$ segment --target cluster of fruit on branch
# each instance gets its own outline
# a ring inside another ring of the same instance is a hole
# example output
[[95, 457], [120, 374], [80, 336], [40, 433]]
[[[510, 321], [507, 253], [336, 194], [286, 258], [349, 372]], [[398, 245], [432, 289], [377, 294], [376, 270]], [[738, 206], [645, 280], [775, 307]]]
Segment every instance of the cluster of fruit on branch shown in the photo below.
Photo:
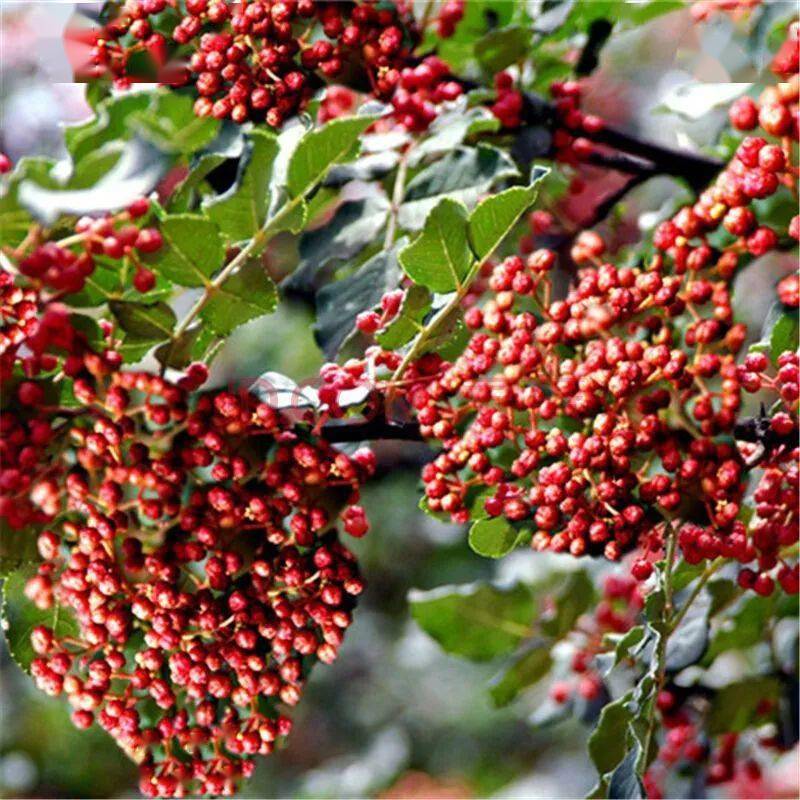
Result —
[[[358, 488], [375, 472], [376, 456], [366, 447], [347, 454], [331, 442], [414, 434], [435, 452], [421, 471], [426, 511], [472, 527], [469, 539], [476, 551], [497, 557], [517, 546], [621, 561], [629, 575], [611, 577], [572, 661], [577, 680], [553, 684], [550, 697], [562, 706], [577, 693], [587, 701], [600, 698], [604, 682], [593, 660], [604, 651], [604, 634], [629, 634], [650, 591], [680, 556], [687, 565], [703, 565], [702, 580], [733, 564], [740, 589], [762, 596], [798, 593], [798, 413], [800, 362], [792, 339], [744, 352], [749, 334], [733, 308], [732, 281], [750, 260], [791, 245], [800, 235], [797, 215], [782, 228], [763, 218], [764, 201], [782, 191], [797, 194], [798, 34], [796, 22], [772, 67], [777, 81], [757, 98], [739, 98], [730, 108], [731, 125], [748, 134], [707, 189], [654, 230], [650, 255], [633, 265], [617, 261], [601, 235], [586, 229], [561, 253], [545, 245], [556, 223], [542, 210], [532, 212], [518, 254], [495, 259], [494, 251], [534, 203], [534, 187], [516, 186], [499, 195], [504, 209], [482, 215], [446, 199], [431, 211], [419, 237], [399, 250], [406, 277], [353, 318], [353, 329], [369, 341], [362, 357], [324, 366], [316, 382], [318, 405], [289, 413], [249, 391], [206, 389], [208, 364], [188, 357], [177, 368], [172, 358], [201, 310], [263, 247], [267, 228], [299, 233], [322, 174], [307, 182], [288, 164], [288, 201], [248, 238], [232, 235], [215, 270], [186, 285], [202, 290], [199, 305], [168, 339], [162, 370], [126, 367], [131, 314], [146, 331], [165, 326], [158, 258], [175, 256], [178, 223], [206, 232], [208, 219], [169, 217], [164, 198], [138, 198], [120, 210], [51, 227], [37, 223], [4, 250], [0, 284], [0, 377], [5, 398], [0, 423], [0, 515], [4, 528], [35, 541], [37, 554], [23, 594], [41, 613], [58, 610], [62, 621], [33, 627], [29, 669], [39, 689], [68, 699], [76, 727], [101, 726], [141, 765], [141, 792], [148, 796], [227, 795], [292, 728], [286, 710], [297, 703], [313, 663], [334, 661], [364, 582], [338, 531], [361, 538], [369, 529]], [[174, 92], [191, 85], [193, 111], [198, 117], [277, 126], [308, 109], [322, 81], [338, 81], [319, 106], [319, 121], [356, 122], [358, 133], [426, 135], [442, 113], [470, 89], [439, 56], [415, 54], [428, 28], [451, 37], [464, 13], [464, 2], [450, 0], [418, 22], [407, 3], [191, 0], [126, 0], [97, 34], [91, 57], [94, 79], [111, 73], [119, 89], [130, 85], [143, 52]], [[650, 797], [656, 796], [670, 766], [683, 758], [706, 765], [712, 782], [731, 775], [736, 739], [723, 738], [717, 748], [701, 743], [693, 693], [669, 686], [661, 663], [654, 702], [666, 735], [641, 775]], [[581, 85], [568, 80], [552, 85], [551, 155], [569, 166], [610, 151], [603, 121], [580, 110]], [[525, 125], [529, 102], [512, 72], [499, 70], [484, 106], [483, 130], [505, 136]], [[101, 268], [128, 281], [94, 316], [75, 312]], [[428, 346], [459, 313], [465, 334], [455, 354]], [[783, 312], [797, 315], [797, 273], [784, 277], [776, 291]], [[362, 101], [355, 91], [388, 102], [380, 119], [345, 117]], [[323, 172], [350, 156], [327, 141], [312, 145], [327, 158]], [[660, 152], [674, 173], [675, 152], [648, 147], [655, 172]], [[563, 296], [553, 275], [575, 269]], [[457, 238], [441, 245], [434, 230], [450, 226]], [[749, 422], [757, 433], [747, 443], [734, 441]], [[770, 409], [754, 420], [750, 394]], [[415, 144], [399, 156], [397, 183]], [[431, 292], [451, 298], [433, 312]], [[409, 336], [391, 344], [400, 325]]]

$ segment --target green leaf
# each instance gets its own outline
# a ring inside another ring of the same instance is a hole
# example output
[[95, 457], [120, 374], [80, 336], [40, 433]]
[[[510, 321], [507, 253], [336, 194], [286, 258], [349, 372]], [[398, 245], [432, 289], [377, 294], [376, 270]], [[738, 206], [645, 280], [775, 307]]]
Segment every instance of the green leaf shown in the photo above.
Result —
[[347, 261], [357, 256], [378, 237], [386, 223], [390, 206], [385, 196], [377, 196], [343, 203], [327, 223], [313, 230], [304, 232], [300, 239], [299, 246], [300, 261], [296, 270], [285, 282], [288, 287], [299, 290], [312, 291], [316, 286], [318, 278], [332, 261]]
[[520, 654], [514, 656], [510, 664], [506, 667], [491, 680], [489, 691], [494, 705], [498, 707], [506, 706], [511, 702], [524, 690], [531, 687], [548, 674], [552, 666], [552, 658], [550, 654], [551, 642], [543, 640], [534, 642]]
[[112, 313], [123, 330], [138, 340], [157, 342], [163, 341], [170, 338], [176, 322], [175, 314], [167, 304], [162, 302], [150, 303], [139, 303], [126, 301], [112, 300], [108, 303]]
[[773, 596], [765, 597], [755, 595], [744, 597], [731, 611], [721, 623], [714, 634], [704, 659], [705, 663], [709, 664], [719, 655], [730, 650], [744, 650], [764, 640], [775, 605]]
[[195, 349], [203, 331], [209, 331], [208, 326], [194, 325], [180, 335], [177, 339], [166, 342], [157, 348], [154, 355], [161, 364], [177, 369], [182, 369], [195, 360], [194, 354]]
[[7, 187], [4, 194], [0, 194], [0, 244], [4, 247], [15, 248], [22, 243], [34, 222], [30, 213], [18, 201], [17, 186], [15, 182]]
[[125, 147], [125, 143], [119, 139], [105, 144], [99, 148], [88, 153], [79, 161], [73, 165], [73, 173], [63, 188], [76, 189], [82, 189], [91, 187], [116, 165]]
[[314, 331], [317, 342], [327, 358], [333, 359], [346, 339], [353, 331], [358, 314], [377, 305], [385, 292], [396, 287], [401, 276], [397, 261], [397, 252], [405, 243], [404, 239], [398, 241], [392, 249], [378, 253], [367, 261], [352, 275], [327, 285], [318, 292], [316, 298], [316, 321]]
[[764, 701], [776, 701], [780, 695], [780, 681], [773, 677], [751, 678], [727, 685], [718, 691], [714, 698], [706, 720], [706, 730], [709, 735], [713, 735], [731, 732], [740, 732], [752, 725], [757, 718], [757, 711]]
[[446, 652], [473, 660], [482, 661], [511, 653], [521, 642], [530, 637], [535, 608], [532, 595], [528, 587], [520, 585], [504, 588], [481, 583], [462, 586], [448, 586], [425, 592], [414, 590], [409, 596], [412, 615], [421, 628], [439, 643]]
[[478, 204], [469, 216], [469, 238], [472, 249], [478, 261], [483, 261], [493, 253], [536, 199], [537, 191], [533, 185], [527, 187], [514, 187], [486, 199]]
[[300, 199], [292, 202], [291, 205], [287, 204], [276, 213], [269, 222], [269, 230], [271, 236], [281, 232], [287, 231], [296, 234], [301, 232], [305, 226], [308, 218], [308, 206], [304, 200]]
[[200, 315], [218, 335], [226, 336], [239, 326], [254, 319], [274, 311], [277, 304], [277, 290], [274, 283], [266, 273], [260, 259], [255, 258], [246, 262], [238, 272], [226, 280], [221, 286], [217, 287]]
[[321, 128], [309, 132], [303, 136], [290, 158], [287, 175], [287, 189], [292, 197], [302, 196], [323, 181], [329, 168], [333, 165], [348, 159], [356, 147], [359, 137], [378, 117], [372, 116], [335, 119]]
[[502, 70], [526, 56], [531, 42], [531, 34], [529, 30], [515, 26], [492, 30], [475, 42], [475, 53], [480, 64], [489, 72], [494, 74]]
[[630, 708], [631, 694], [629, 693], [610, 703], [603, 708], [596, 726], [588, 740], [588, 748], [591, 759], [601, 777], [615, 769], [625, 756], [627, 748], [626, 742], [628, 726], [633, 718], [633, 714]]
[[203, 204], [204, 214], [216, 223], [223, 235], [233, 243], [244, 241], [252, 238], [265, 222], [269, 200], [269, 186], [274, 160], [278, 152], [277, 137], [273, 133], [258, 129], [249, 133], [249, 145], [240, 164], [237, 180], [228, 192]]
[[223, 266], [225, 258], [225, 249], [217, 226], [211, 221], [200, 215], [183, 214], [167, 216], [160, 222], [160, 229], [166, 245], [161, 250], [148, 256], [145, 260], [153, 271], [163, 275], [171, 281], [185, 287], [201, 287], [208, 283], [211, 276]]
[[665, 668], [671, 672], [678, 671], [698, 662], [703, 655], [708, 644], [709, 623], [708, 616], [712, 601], [712, 597], [707, 591], [703, 591], [693, 602], [677, 627], [672, 633], [667, 641], [665, 661]]
[[512, 158], [502, 150], [481, 144], [477, 148], [459, 147], [420, 171], [407, 185], [404, 200], [397, 215], [401, 228], [408, 230], [418, 230], [422, 228], [429, 213], [444, 197], [461, 202], [470, 207], [495, 185], [506, 179], [518, 176], [519, 172]]
[[567, 573], [562, 586], [558, 590], [554, 598], [555, 610], [554, 616], [542, 622], [542, 631], [556, 638], [560, 638], [572, 630], [579, 617], [593, 605], [595, 598], [595, 590], [593, 582], [587, 573], [582, 570]]
[[444, 197], [428, 216], [421, 234], [414, 242], [400, 252], [399, 261], [404, 271], [415, 283], [425, 286], [435, 292], [444, 293], [455, 291], [467, 275], [473, 262], [467, 238], [467, 209], [459, 202]]
[[608, 796], [620, 800], [642, 800], [647, 797], [642, 780], [638, 773], [637, 764], [641, 756], [641, 749], [637, 742], [628, 752], [613, 772], [610, 779]]
[[66, 636], [79, 637], [79, 627], [70, 610], [58, 607], [42, 610], [36, 607], [24, 594], [25, 583], [36, 574], [36, 567], [28, 566], [12, 572], [3, 582], [3, 590], [4, 632], [9, 652], [17, 664], [28, 673], [31, 664], [36, 655], [30, 643], [30, 634], [36, 626], [43, 625], [50, 627], [59, 639]]
[[469, 545], [472, 550], [482, 556], [493, 558], [499, 558], [505, 555], [513, 549], [519, 536], [519, 532], [504, 518], [498, 517], [489, 519], [481, 519], [473, 523], [469, 532]]
[[397, 315], [391, 322], [376, 334], [376, 341], [386, 350], [394, 350], [409, 342], [420, 332], [423, 320], [430, 309], [432, 300], [430, 293], [426, 288], [414, 284], [406, 292]]
[[454, 360], [462, 353], [470, 336], [470, 332], [463, 321], [463, 311], [460, 307], [456, 307], [450, 313], [428, 328], [428, 336], [424, 352], [436, 352], [446, 360]]
[[439, 115], [430, 126], [427, 137], [409, 152], [409, 163], [413, 168], [431, 156], [448, 153], [463, 143], [468, 136], [483, 132], [497, 131], [500, 127], [499, 122], [484, 105], [466, 109], [467, 97], [461, 97], [453, 109]]
[[37, 534], [32, 528], [27, 526], [17, 529], [10, 526], [5, 518], [0, 518], [0, 577], [4, 578], [17, 569], [26, 564], [34, 563], [40, 559], [37, 548]]
[[200, 151], [212, 142], [220, 129], [220, 122], [212, 117], [199, 117], [194, 113], [192, 96], [185, 94], [180, 94], [173, 91], [158, 91], [147, 108], [130, 116], [129, 125], [138, 133], [167, 153], [191, 154]]
[[[612, 668], [618, 665], [629, 658], [640, 649], [639, 647], [646, 638], [646, 630], [644, 626], [638, 625], [627, 631], [616, 643], [613, 659], [610, 666]], [[610, 668], [606, 673], [610, 672]]]
[[106, 143], [116, 140], [129, 138], [130, 133], [128, 125], [132, 118], [147, 107], [151, 101], [151, 94], [144, 92], [124, 93], [99, 103], [96, 110], [96, 116], [86, 122], [66, 127], [64, 131], [65, 144], [75, 165], [85, 157], [100, 149]]
[[684, 560], [680, 560], [673, 570], [671, 579], [673, 591], [678, 592], [687, 586], [704, 572], [705, 564], [690, 564]]
[[773, 363], [777, 365], [778, 357], [785, 352], [796, 352], [798, 348], [798, 334], [800, 330], [800, 321], [796, 310], [782, 312], [771, 329], [769, 341], [770, 356]]

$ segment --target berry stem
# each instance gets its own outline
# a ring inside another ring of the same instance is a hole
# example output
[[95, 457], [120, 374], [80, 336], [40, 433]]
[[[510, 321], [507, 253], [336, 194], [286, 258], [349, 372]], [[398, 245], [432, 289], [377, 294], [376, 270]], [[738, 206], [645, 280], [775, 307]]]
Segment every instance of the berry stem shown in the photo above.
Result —
[[170, 340], [170, 351], [164, 363], [168, 363], [172, 348], [176, 342], [184, 333], [201, 312], [215, 292], [251, 257], [257, 254], [281, 228], [281, 226], [304, 198], [301, 194], [288, 202], [257, 231], [247, 244], [221, 271], [206, 287], [200, 297], [176, 328]]
[[405, 189], [405, 185], [408, 166], [408, 159], [413, 145], [404, 151], [399, 161], [398, 168], [393, 189], [387, 227], [384, 242], [384, 250], [389, 249], [393, 243], [397, 225], [399, 212], [402, 202]]
[[[664, 606], [660, 623], [659, 638], [655, 654], [655, 662], [654, 669], [656, 684], [653, 695], [655, 699], [663, 689], [666, 672], [666, 653], [668, 640], [675, 627], [668, 622], [672, 613], [673, 596], [672, 576], [675, 560], [677, 541], [677, 534], [670, 520], [665, 527], [666, 546], [665, 565], [663, 573], [662, 586], [664, 594]], [[651, 749], [657, 722], [657, 705], [654, 698], [648, 709], [647, 722], [643, 748], [638, 765], [643, 773], [649, 762], [649, 753]]]
[[676, 611], [669, 623], [670, 633], [674, 632], [680, 624], [686, 614], [709, 580], [725, 563], [725, 558], [719, 557], [709, 564], [703, 573], [699, 578], [695, 586], [686, 601], [680, 609]]
[[[438, 327], [444, 323], [452, 312], [457, 309], [466, 295], [472, 282], [478, 273], [482, 263], [481, 261], [475, 261], [449, 300], [434, 316], [421, 332], [392, 376], [391, 381], [392, 386], [398, 382], [408, 366], [421, 355], [425, 346], [433, 333], [437, 331]], [[394, 387], [390, 386], [389, 402], [391, 402]]]

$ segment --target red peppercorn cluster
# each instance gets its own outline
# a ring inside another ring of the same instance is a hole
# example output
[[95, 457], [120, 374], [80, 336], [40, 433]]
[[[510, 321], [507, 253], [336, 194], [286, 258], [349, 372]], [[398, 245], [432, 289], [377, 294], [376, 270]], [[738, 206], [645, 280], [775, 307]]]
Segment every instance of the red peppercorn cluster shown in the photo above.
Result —
[[580, 108], [582, 90], [578, 81], [555, 82], [549, 87], [554, 100], [554, 106], [558, 126], [553, 134], [554, 157], [559, 161], [570, 164], [576, 164], [585, 160], [595, 151], [595, 145], [584, 135], [599, 132], [604, 126], [603, 120], [598, 116], [584, 113]]
[[[507, 259], [480, 282], [491, 298], [465, 311], [466, 325], [475, 331], [465, 353], [450, 365], [426, 356], [409, 374], [415, 384], [407, 394], [426, 437], [442, 440], [444, 451], [423, 470], [428, 506], [461, 522], [484, 515], [501, 517], [531, 533], [533, 547], [580, 554], [601, 552], [611, 559], [638, 545], [645, 553], [633, 566], [634, 576], [643, 581], [652, 573], [651, 557], [661, 547], [664, 514], [680, 523], [680, 544], [688, 561], [725, 556], [745, 564], [758, 560], [764, 577], [758, 586], [763, 592], [778, 561], [776, 549], [790, 541], [750, 530], [739, 520], [745, 473], [740, 455], [728, 438], [713, 438], [731, 432], [741, 410], [741, 388], [756, 392], [763, 385], [751, 374], [753, 357], [740, 368], [733, 359], [746, 339], [746, 328], [734, 320], [729, 287], [741, 251], [759, 255], [777, 244], [777, 233], [756, 223], [750, 203], [794, 182], [790, 146], [752, 138], [744, 140], [731, 164], [708, 191], [657, 229], [654, 242], [660, 251], [642, 268], [620, 268], [603, 261], [605, 243], [595, 232], [579, 234], [570, 255], [581, 268], [565, 299], [552, 302], [549, 274], [557, 256], [546, 249]], [[576, 84], [556, 87], [565, 126], [576, 129], [587, 123], [577, 106], [580, 93]], [[721, 253], [705, 238], [721, 224], [740, 239]], [[792, 568], [781, 564], [782, 585], [793, 590]], [[796, 401], [796, 378], [785, 383], [786, 400]], [[795, 521], [791, 507], [781, 507], [782, 521]], [[790, 481], [795, 480], [797, 457], [784, 456], [792, 465]], [[780, 98], [797, 100], [782, 84]], [[781, 290], [791, 300], [791, 278]]]
[[107, 74], [112, 77], [115, 87], [119, 89], [128, 88], [137, 75], [131, 73], [130, 63], [133, 58], [143, 54], [151, 66], [161, 73], [169, 58], [168, 42], [163, 34], [153, 30], [150, 17], [162, 12], [174, 3], [167, 0], [126, 0], [117, 17], [95, 33], [94, 43], [89, 56], [90, 76], [96, 78]]
[[734, 269], [741, 254], [747, 253], [758, 258], [776, 247], [779, 241], [778, 233], [769, 226], [759, 225], [755, 210], [751, 207], [753, 202], [771, 196], [783, 185], [790, 186], [794, 184], [794, 167], [791, 163], [791, 147], [769, 143], [762, 137], [748, 137], [740, 145], [733, 160], [719, 176], [712, 187], [702, 193], [694, 205], [685, 207], [672, 219], [661, 224], [656, 231], [653, 241], [658, 248], [669, 252], [679, 265], [684, 263], [691, 270], [696, 260], [706, 261], [714, 256], [706, 237], [721, 226], [726, 232], [737, 239], [717, 257], [719, 271], [725, 272]]
[[[442, 440], [445, 449], [423, 472], [429, 506], [463, 522], [477, 511], [531, 528], [533, 547], [580, 554], [601, 553], [615, 560], [660, 524], [661, 515], [678, 513], [688, 494], [713, 502], [712, 523], [729, 527], [739, 510], [741, 472], [734, 446], [707, 438], [732, 427], [740, 400], [736, 366], [731, 355], [710, 355], [697, 346], [697, 322], [688, 323], [684, 348], [677, 346], [674, 318], [686, 312], [685, 291], [690, 295], [695, 282], [668, 273], [665, 261], [657, 256], [646, 269], [617, 268], [599, 260], [605, 246], [597, 234], [583, 234], [574, 245], [572, 257], [582, 263], [596, 261], [598, 266], [584, 267], [566, 299], [548, 303], [551, 291], [549, 273], [557, 263], [555, 253], [539, 248], [524, 261], [515, 255], [496, 266], [489, 280], [490, 300], [466, 310], [465, 323], [475, 331], [463, 355], [451, 365], [423, 364], [410, 376], [419, 382], [408, 392], [424, 436]], [[701, 430], [695, 432], [691, 421], [670, 425], [665, 411], [677, 401], [689, 407]], [[715, 322], [700, 338], [724, 348], [724, 326]], [[712, 393], [697, 376], [714, 376], [722, 370], [725, 387]], [[697, 305], [713, 300], [713, 285], [694, 294]], [[717, 289], [716, 302], [728, 310], [728, 295]], [[473, 506], [480, 491], [480, 509]]]
[[391, 103], [394, 109], [395, 122], [408, 131], [417, 132], [426, 130], [439, 113], [438, 107], [442, 102], [454, 100], [462, 94], [462, 86], [450, 78], [450, 68], [436, 56], [428, 56], [415, 66], [402, 69], [398, 85], [391, 99]]
[[68, 294], [78, 292], [84, 287], [86, 279], [95, 270], [95, 256], [116, 260], [129, 258], [135, 267], [134, 285], [140, 292], [148, 292], [155, 284], [155, 274], [141, 263], [139, 256], [156, 252], [163, 246], [163, 238], [156, 227], [139, 227], [135, 222], [148, 214], [150, 207], [148, 199], [142, 198], [135, 201], [124, 211], [114, 215], [110, 214], [97, 218], [83, 217], [78, 220], [74, 228], [75, 234], [67, 240], [42, 242], [31, 254], [19, 261], [19, 271], [35, 284], [60, 293]]
[[[349, 457], [321, 441], [309, 440], [281, 414], [248, 394], [224, 392], [194, 396], [151, 373], [115, 371], [99, 380], [76, 380], [75, 392], [88, 409], [69, 423], [70, 447], [53, 477], [31, 488], [31, 498], [54, 523], [37, 538], [42, 561], [25, 594], [42, 609], [57, 605], [72, 612], [80, 632], [61, 638], [42, 625], [30, 637], [37, 655], [31, 669], [38, 687], [52, 695], [67, 695], [75, 724], [82, 729], [96, 722], [142, 764], [141, 790], [146, 796], [230, 795], [238, 778], [252, 773], [252, 756], [269, 753], [292, 725], [279, 707], [296, 705], [313, 661], [333, 662], [363, 585], [353, 557], [337, 540], [334, 528], [337, 502], [345, 505], [340, 515], [345, 531], [360, 537], [368, 530], [363, 511], [357, 504], [358, 487], [372, 469], [372, 455], [361, 451]], [[189, 374], [190, 385], [204, 377]]]
[[0, 380], [5, 381], [11, 376], [17, 348], [32, 335], [37, 326], [37, 317], [39, 296], [34, 288], [18, 286], [12, 274], [4, 269], [0, 273]]
[[507, 72], [498, 72], [494, 78], [496, 101], [490, 106], [490, 110], [505, 128], [518, 128], [522, 123], [523, 98], [522, 93], [515, 88], [513, 76]]
[[[660, 799], [669, 796], [665, 786], [671, 775], [685, 766], [696, 767], [700, 763], [704, 781], [709, 787], [728, 783], [736, 778], [745, 782], [748, 788], [741, 793], [733, 791], [729, 796], [744, 797], [757, 796], [762, 777], [761, 761], [768, 751], [786, 750], [774, 735], [760, 735], [756, 738], [743, 736], [735, 732], [725, 732], [709, 740], [703, 732], [702, 710], [705, 699], [682, 687], [672, 686], [659, 692], [656, 701], [656, 706], [665, 735], [655, 759], [646, 772], [643, 779], [648, 798]], [[771, 700], [764, 698], [755, 710], [756, 717], [766, 718], [775, 706]], [[772, 796], [768, 790], [765, 796]]]
[[[375, 345], [367, 348], [363, 358], [347, 360], [344, 364], [328, 363], [321, 368], [319, 375], [318, 398], [323, 405], [325, 416], [339, 418], [345, 415], [348, 408], [354, 405], [362, 406], [366, 414], [383, 411], [383, 395], [388, 384], [378, 379], [392, 372], [399, 366], [401, 359], [400, 354], [390, 351], [386, 351]], [[378, 404], [373, 407], [373, 401]]]
[[0, 272], [0, 312], [3, 316], [0, 331], [0, 385], [8, 402], [0, 415], [2, 465], [0, 469], [0, 516], [16, 529], [41, 520], [41, 512], [29, 498], [30, 488], [52, 469], [46, 452], [62, 433], [54, 420], [60, 404], [53, 393], [63, 382], [56, 385], [51, 379], [60, 373], [64, 380], [94, 379], [120, 367], [122, 359], [113, 348], [99, 354], [90, 349], [87, 338], [60, 300], [83, 288], [87, 277], [94, 271], [97, 257], [115, 260], [128, 259], [137, 266], [133, 282], [142, 292], [151, 289], [156, 277], [139, 262], [139, 254], [155, 252], [163, 245], [158, 229], [136, 226], [149, 212], [149, 201], [139, 198], [123, 212], [96, 219], [82, 218], [76, 223], [74, 236], [58, 241], [42, 240], [42, 233], [36, 228], [14, 254], [18, 273]]
[[[710, 748], [704, 742], [701, 728], [687, 704], [680, 699], [676, 692], [669, 689], [664, 689], [658, 693], [655, 705], [665, 734], [652, 763], [648, 768], [643, 778], [648, 798], [665, 798], [664, 785], [670, 776], [683, 765], [688, 764], [694, 766], [707, 760]], [[704, 765], [704, 776], [709, 781], [713, 766]]]
[[449, 38], [454, 35], [457, 26], [464, 16], [466, 0], [446, 0], [439, 8], [435, 23], [435, 30], [438, 36], [442, 38]]
[[[42, 493], [53, 468], [48, 451], [55, 441], [64, 436], [64, 425], [56, 420], [59, 405], [56, 399], [48, 400], [46, 395], [47, 381], [37, 379], [52, 376], [60, 369], [66, 378], [71, 379], [99, 374], [118, 368], [121, 360], [115, 351], [99, 355], [90, 350], [85, 336], [74, 327], [65, 308], [57, 304], [40, 305], [36, 300], [28, 300], [36, 316], [28, 317], [22, 337], [17, 336], [14, 347], [3, 354], [0, 382], [6, 403], [0, 415], [0, 516], [13, 528], [21, 528], [30, 523], [46, 521], [48, 503], [35, 501], [31, 492]], [[36, 297], [33, 289], [24, 291]]]
[[603, 580], [602, 597], [591, 616], [583, 618], [581, 626], [569, 635], [569, 643], [573, 646], [570, 665], [574, 678], [554, 682], [549, 688], [549, 696], [555, 703], [564, 704], [576, 696], [588, 701], [596, 699], [603, 690], [603, 679], [592, 663], [595, 656], [606, 651], [603, 638], [609, 634], [624, 634], [636, 624], [644, 603], [644, 597], [640, 584], [634, 579], [621, 575], [609, 575]]
[[384, 6], [372, 0], [346, 4], [303, 0], [187, 0], [180, 8], [182, 15], [168, 44], [160, 33], [152, 33], [151, 16], [176, 3], [165, 0], [127, 0], [118, 18], [105, 29], [92, 57], [99, 68], [108, 68], [122, 86], [131, 80], [127, 72], [130, 56], [143, 48], [157, 51], [160, 66], [167, 62], [166, 50], [188, 55], [189, 73], [173, 70], [172, 82], [193, 82], [198, 95], [195, 105], [196, 114], [243, 123], [249, 120], [263, 121], [275, 127], [304, 108], [320, 82], [320, 78], [331, 79], [343, 74], [352, 62], [358, 62], [372, 90], [381, 97], [391, 94], [399, 79], [399, 71], [409, 47], [414, 23], [402, 9]]

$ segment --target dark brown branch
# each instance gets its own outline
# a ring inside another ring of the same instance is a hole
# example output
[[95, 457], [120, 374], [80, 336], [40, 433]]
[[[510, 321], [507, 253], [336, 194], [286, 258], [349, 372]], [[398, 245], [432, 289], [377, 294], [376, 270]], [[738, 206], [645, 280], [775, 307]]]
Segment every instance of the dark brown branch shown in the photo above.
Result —
[[[580, 135], [596, 143], [605, 145], [619, 152], [612, 154], [598, 153], [589, 162], [632, 174], [669, 175], [685, 179], [697, 192], [709, 184], [725, 164], [719, 160], [671, 148], [644, 140], [632, 134], [610, 127], [605, 127], [595, 132], [582, 131]], [[526, 126], [543, 128], [552, 133], [560, 126], [554, 105], [536, 94], [525, 93], [522, 117]]]
[[617, 204], [624, 198], [626, 194], [645, 181], [648, 176], [643, 174], [632, 176], [620, 187], [603, 198], [594, 209], [590, 218], [582, 223], [582, 227], [586, 228], [590, 228], [603, 221]]
[[656, 175], [660, 173], [652, 163], [639, 158], [620, 153], [607, 153], [596, 151], [588, 155], [587, 164], [617, 171], [636, 176], [641, 176], [643, 180]]
[[696, 190], [700, 190], [710, 183], [724, 165], [721, 161], [681, 150], [677, 150], [640, 139], [635, 136], [611, 127], [606, 127], [594, 133], [582, 133], [585, 137], [597, 143], [604, 144], [626, 153], [648, 160], [653, 164], [656, 174], [666, 174], [685, 179]]
[[337, 443], [384, 440], [423, 441], [418, 424], [414, 422], [392, 422], [380, 417], [373, 420], [355, 423], [340, 422], [327, 424], [322, 427], [322, 435], [328, 442]]

